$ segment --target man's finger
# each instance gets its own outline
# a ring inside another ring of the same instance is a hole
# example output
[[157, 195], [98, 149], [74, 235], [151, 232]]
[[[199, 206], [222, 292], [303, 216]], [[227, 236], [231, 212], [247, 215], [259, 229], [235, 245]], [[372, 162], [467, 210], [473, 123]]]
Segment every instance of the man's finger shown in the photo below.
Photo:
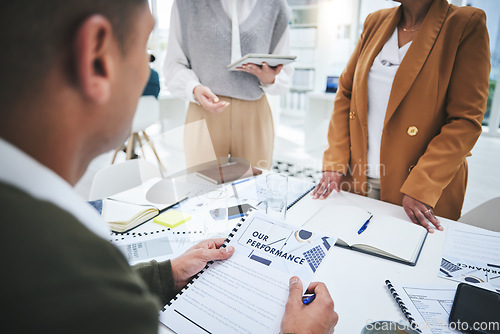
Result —
[[306, 293], [311, 294], [315, 292], [315, 288], [321, 283], [319, 282], [311, 282], [308, 287], [306, 291]]
[[312, 288], [312, 292], [316, 294], [318, 296], [324, 298], [331, 298], [330, 294], [325, 284], [321, 282], [314, 282], [309, 285], [308, 290]]
[[296, 305], [301, 305], [302, 303], [302, 293], [303, 289], [301, 280], [296, 276], [294, 276], [290, 278], [289, 285], [289, 295], [288, 299], [287, 304]]
[[216, 249], [206, 249], [206, 253], [205, 253], [208, 260], [208, 261], [217, 260], [223, 260], [227, 259], [233, 255], [234, 251], [234, 247], [232, 246], [228, 246], [228, 247]]
[[224, 238], [213, 238], [215, 239], [210, 239], [213, 241], [217, 248], [220, 248], [226, 239]]

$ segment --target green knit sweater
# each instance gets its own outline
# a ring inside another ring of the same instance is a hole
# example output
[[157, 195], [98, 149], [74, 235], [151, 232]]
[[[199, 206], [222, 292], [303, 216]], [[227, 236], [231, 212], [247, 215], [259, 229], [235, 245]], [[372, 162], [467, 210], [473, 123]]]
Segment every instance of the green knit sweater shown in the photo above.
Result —
[[131, 268], [116, 247], [92, 233], [69, 213], [48, 202], [38, 200], [15, 188], [0, 182], [0, 210], [2, 230], [0, 234], [0, 251], [2, 255], [2, 269], [0, 289], [0, 312], [2, 332], [7, 333], [158, 333], [158, 309], [175, 295], [170, 261], [159, 263], [154, 261]]

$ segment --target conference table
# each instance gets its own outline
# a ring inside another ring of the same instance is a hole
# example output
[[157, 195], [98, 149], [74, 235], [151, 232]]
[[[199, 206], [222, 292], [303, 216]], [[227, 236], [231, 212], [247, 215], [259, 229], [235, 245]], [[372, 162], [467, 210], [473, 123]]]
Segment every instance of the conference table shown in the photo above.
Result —
[[[375, 321], [386, 320], [402, 323], [406, 322], [404, 315], [390, 293], [385, 284], [385, 280], [424, 284], [436, 284], [442, 287], [454, 288], [458, 283], [437, 277], [441, 260], [442, 250], [446, 235], [447, 228], [453, 224], [462, 224], [443, 218], [439, 218], [445, 231], [436, 231], [428, 235], [416, 266], [411, 266], [366, 254], [335, 246], [329, 253], [316, 273], [315, 281], [325, 282], [335, 303], [335, 309], [339, 316], [339, 321], [335, 329], [336, 334], [347, 334], [360, 333], [364, 326]], [[345, 192], [334, 193], [324, 200], [314, 200], [311, 195], [306, 195], [287, 211], [287, 222], [297, 226], [301, 226], [323, 207], [331, 205], [354, 205], [365, 209], [376, 215], [384, 215], [409, 220], [402, 207], [388, 203]], [[160, 324], [158, 333], [172, 333], [168, 328]]]
[[[411, 266], [366, 254], [339, 247], [335, 247], [326, 258], [316, 275], [316, 280], [326, 283], [335, 304], [335, 309], [339, 315], [339, 320], [334, 333], [360, 333], [364, 326], [375, 321], [388, 320], [405, 323], [405, 317], [385, 285], [385, 280], [424, 284], [436, 284], [442, 287], [456, 287], [457, 283], [437, 277], [447, 228], [452, 224], [461, 224], [444, 218], [439, 218], [445, 231], [436, 231], [428, 235], [416, 266]], [[327, 200], [315, 200], [308, 196], [297, 203], [291, 210], [294, 224], [310, 219], [310, 215], [322, 207], [334, 204], [339, 205], [354, 205], [362, 207], [376, 215], [392, 216], [409, 220], [403, 208], [392, 204], [349, 193], [342, 192], [331, 195]]]

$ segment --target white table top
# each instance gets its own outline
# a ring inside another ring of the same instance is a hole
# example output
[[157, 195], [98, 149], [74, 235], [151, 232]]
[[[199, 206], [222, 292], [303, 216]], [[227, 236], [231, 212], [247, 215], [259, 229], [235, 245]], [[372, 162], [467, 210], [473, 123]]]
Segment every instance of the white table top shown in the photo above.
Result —
[[[386, 279], [410, 283], [431, 284], [438, 284], [444, 287], [455, 287], [457, 283], [437, 277], [447, 228], [450, 224], [461, 224], [447, 219], [439, 218], [445, 230], [444, 232], [437, 231], [428, 235], [416, 266], [410, 266], [385, 259], [339, 247], [334, 247], [316, 274], [315, 280], [326, 283], [335, 304], [335, 309], [339, 316], [339, 321], [335, 329], [335, 334], [358, 334], [366, 324], [379, 320], [390, 320], [404, 323], [405, 318], [384, 283]], [[332, 204], [341, 205], [353, 205], [362, 207], [377, 215], [387, 215], [409, 220], [402, 207], [384, 202], [345, 192], [331, 194], [327, 200], [314, 200], [310, 195], [306, 196], [293, 206], [287, 214], [287, 219], [291, 224], [302, 225], [319, 209]], [[171, 333], [165, 326], [160, 325], [159, 333]]]
[[[442, 218], [440, 220], [445, 230], [436, 232], [428, 235], [416, 266], [410, 266], [385, 259], [339, 247], [335, 247], [320, 268], [316, 274], [316, 280], [324, 282], [327, 286], [335, 304], [335, 309], [339, 316], [339, 321], [334, 332], [338, 334], [349, 333], [359, 333], [366, 324], [380, 320], [389, 320], [405, 323], [405, 317], [389, 292], [385, 284], [385, 280], [424, 284], [433, 283], [445, 286], [455, 287], [457, 283], [437, 277], [447, 228], [451, 224], [460, 224], [449, 220]], [[387, 215], [409, 220], [402, 207], [384, 202], [349, 193], [342, 192], [330, 195], [327, 200], [314, 200], [309, 196], [305, 197], [290, 210], [290, 216], [296, 222], [305, 221], [320, 208], [331, 204], [360, 206], [377, 215]]]

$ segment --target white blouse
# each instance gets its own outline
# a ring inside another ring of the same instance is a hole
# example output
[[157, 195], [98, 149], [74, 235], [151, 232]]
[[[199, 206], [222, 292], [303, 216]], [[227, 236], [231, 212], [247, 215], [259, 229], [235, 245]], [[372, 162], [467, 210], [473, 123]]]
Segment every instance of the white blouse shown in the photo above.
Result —
[[394, 32], [375, 59], [368, 75], [368, 131], [367, 176], [373, 178], [380, 178], [381, 174], [385, 172], [384, 166], [380, 166], [380, 154], [381, 140], [386, 112], [392, 88], [393, 81], [400, 64], [405, 56], [412, 42], [410, 42], [399, 48], [398, 41], [398, 29], [396, 28]]
[[[189, 68], [188, 61], [182, 50], [181, 29], [181, 23], [176, 1], [174, 1], [171, 13], [170, 27], [166, 58], [164, 63], [163, 70], [168, 90], [175, 96], [197, 103], [194, 98], [193, 91], [194, 87], [201, 84], [195, 72]], [[294, 66], [290, 64], [285, 66], [275, 78], [275, 83], [268, 85], [260, 84], [266, 94], [278, 95], [285, 94], [289, 88], [294, 70]], [[235, 0], [238, 1], [237, 7], [238, 21], [243, 22], [251, 13], [258, 0]], [[289, 27], [287, 26], [281, 38], [272, 53], [285, 55], [290, 54]], [[220, 0], [226, 14], [231, 18], [232, 14], [232, 0]]]

